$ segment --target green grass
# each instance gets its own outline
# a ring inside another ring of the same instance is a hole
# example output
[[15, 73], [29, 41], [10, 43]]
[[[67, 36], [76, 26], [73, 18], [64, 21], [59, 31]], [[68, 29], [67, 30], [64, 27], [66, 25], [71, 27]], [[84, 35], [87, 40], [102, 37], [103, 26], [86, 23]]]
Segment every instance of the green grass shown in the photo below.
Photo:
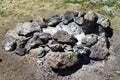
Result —
[[64, 3], [75, 3], [73, 4], [78, 3], [82, 3], [90, 0], [64, 0]]

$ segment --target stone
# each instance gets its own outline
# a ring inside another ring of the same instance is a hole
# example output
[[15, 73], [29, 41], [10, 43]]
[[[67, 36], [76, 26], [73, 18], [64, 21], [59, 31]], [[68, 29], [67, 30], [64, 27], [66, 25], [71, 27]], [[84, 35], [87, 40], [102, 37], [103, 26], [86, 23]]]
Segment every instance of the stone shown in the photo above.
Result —
[[25, 46], [25, 48], [27, 52], [31, 49], [37, 47], [38, 47], [43, 44], [43, 41], [37, 37], [35, 36], [34, 36], [29, 40], [28, 41]]
[[78, 25], [82, 25], [84, 21], [84, 18], [82, 17], [75, 17], [74, 20], [74, 22], [78, 24]]
[[51, 40], [50, 40], [48, 44], [49, 47], [52, 51], [59, 52], [57, 51], [62, 52], [64, 50], [63, 47], [63, 45], [62, 44], [55, 42], [57, 41]]
[[54, 15], [56, 16], [53, 16], [47, 19], [48, 26], [52, 26], [53, 27], [60, 23], [61, 21], [61, 17], [58, 15]]
[[81, 43], [83, 38], [85, 37], [85, 33], [82, 33], [80, 34], [75, 35], [75, 38], [79, 41], [75, 44], [79, 45], [83, 43]]
[[78, 60], [79, 60], [77, 55], [73, 52], [49, 52], [46, 56], [48, 57], [46, 58], [47, 60], [48, 65], [52, 68], [55, 69], [64, 69], [75, 65], [76, 63], [77, 65]]
[[26, 53], [26, 49], [24, 48], [17, 48], [15, 51], [16, 54], [22, 56], [24, 56]]
[[65, 44], [64, 45], [64, 51], [73, 51], [73, 50], [72, 46]]
[[37, 18], [33, 20], [33, 22], [37, 22], [40, 26], [40, 28], [47, 28], [47, 21], [43, 18], [39, 16]]
[[98, 4], [104, 1], [102, 0], [90, 0], [91, 3]]
[[75, 22], [72, 22], [67, 25], [62, 24], [62, 23], [56, 26], [57, 29], [60, 29], [58, 31], [62, 30], [68, 32], [69, 34], [73, 34], [74, 35], [79, 34], [83, 32], [82, 30], [82, 26], [77, 25]]
[[48, 40], [52, 39], [52, 37], [50, 33], [42, 33], [36, 32], [36, 34], [35, 32], [33, 36], [35, 36], [41, 39], [42, 41], [46, 43], [47, 41], [48, 43]]
[[58, 31], [58, 32], [54, 34], [53, 38], [59, 42], [62, 43], [70, 44], [74, 44], [78, 41], [74, 36], [69, 34], [65, 31]]
[[89, 34], [94, 32], [96, 26], [94, 22], [92, 21], [87, 20], [85, 21], [84, 22], [82, 26], [82, 29], [85, 34]]
[[93, 11], [89, 11], [84, 15], [84, 19], [95, 22], [97, 22], [98, 17], [96, 13]]
[[88, 47], [84, 47], [83, 45], [75, 45], [73, 48], [74, 53], [76, 53], [78, 55], [85, 55], [90, 54], [91, 51], [90, 50]]
[[110, 23], [109, 19], [101, 14], [97, 13], [96, 13], [98, 17], [97, 23], [101, 25], [102, 27], [106, 28], [110, 27]]
[[31, 22], [33, 23], [29, 22], [26, 22], [22, 24], [21, 27], [21, 28], [18, 33], [19, 36], [28, 36], [26, 37], [31, 36], [33, 36], [31, 35], [35, 32], [39, 32], [40, 31], [40, 27], [38, 23], [36, 22]]
[[2, 44], [3, 48], [7, 51], [14, 51], [12, 50], [16, 49], [16, 39], [10, 36], [6, 36], [2, 42]]
[[73, 20], [75, 15], [79, 15], [78, 14], [77, 12], [70, 11], [66, 11], [63, 16], [62, 19], [63, 24], [65, 24], [65, 25], [72, 21]]
[[87, 35], [83, 38], [82, 39], [81, 43], [85, 46], [88, 47], [90, 47], [96, 43], [97, 43], [98, 40], [96, 39], [98, 38], [97, 35], [93, 34], [89, 34]]
[[102, 40], [99, 40], [96, 44], [91, 47], [91, 53], [89, 57], [92, 59], [97, 60], [102, 60], [106, 58], [108, 56], [109, 52], [109, 51], [105, 42], [104, 43], [104, 39], [100, 39]]
[[40, 47], [33, 49], [30, 50], [30, 55], [33, 57], [37, 58], [41, 58], [45, 56], [46, 52], [45, 53], [44, 48]]

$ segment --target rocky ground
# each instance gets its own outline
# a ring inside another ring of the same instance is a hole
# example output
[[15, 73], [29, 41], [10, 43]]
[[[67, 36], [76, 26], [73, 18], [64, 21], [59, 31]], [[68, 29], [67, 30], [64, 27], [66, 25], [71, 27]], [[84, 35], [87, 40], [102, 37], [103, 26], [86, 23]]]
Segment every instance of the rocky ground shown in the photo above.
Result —
[[[110, 45], [111, 45], [109, 51], [110, 49], [110, 54], [108, 58], [102, 61], [98, 61], [86, 60], [87, 61], [81, 64], [77, 64], [73, 67], [67, 68], [69, 69], [61, 70], [52, 70], [48, 67], [47, 63], [43, 62], [45, 61], [43, 58], [37, 59], [33, 57], [29, 56], [31, 55], [26, 55], [22, 57], [15, 54], [13, 53], [15, 52], [8, 52], [4, 51], [4, 50], [1, 45], [0, 48], [0, 80], [119, 80], [120, 78], [120, 55], [119, 51], [120, 45], [120, 38], [119, 40], [120, 31], [119, 27], [120, 25], [120, 21], [119, 23], [120, 18], [118, 16], [111, 19], [111, 27], [113, 30], [113, 36], [112, 34], [110, 39], [109, 37]], [[1, 44], [4, 37], [5, 33], [10, 27], [11, 26], [15, 25], [19, 21], [12, 19], [8, 19], [3, 21], [5, 22], [1, 24], [3, 24], [0, 35], [0, 40]], [[5, 27], [6, 25], [7, 27], [7, 28]], [[28, 20], [30, 19], [25, 19]], [[4, 25], [4, 29], [3, 27]]]

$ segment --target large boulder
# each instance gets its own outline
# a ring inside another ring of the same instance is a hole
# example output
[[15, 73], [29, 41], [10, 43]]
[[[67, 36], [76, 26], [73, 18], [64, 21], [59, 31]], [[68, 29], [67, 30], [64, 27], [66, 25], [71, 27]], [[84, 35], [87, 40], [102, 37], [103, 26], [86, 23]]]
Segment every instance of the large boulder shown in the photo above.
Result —
[[51, 52], [47, 54], [47, 62], [49, 66], [55, 69], [62, 69], [73, 66], [74, 65], [79, 61], [77, 60], [79, 60], [77, 55], [73, 52]]
[[62, 43], [70, 44], [74, 44], [78, 41], [74, 36], [69, 34], [65, 31], [58, 31], [58, 32], [54, 34], [53, 38], [59, 42]]

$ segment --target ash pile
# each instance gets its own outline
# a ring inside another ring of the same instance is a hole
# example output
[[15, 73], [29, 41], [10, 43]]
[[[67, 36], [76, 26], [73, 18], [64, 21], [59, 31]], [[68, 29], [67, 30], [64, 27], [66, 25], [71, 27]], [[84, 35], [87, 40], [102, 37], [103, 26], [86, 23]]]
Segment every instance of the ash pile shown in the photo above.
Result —
[[42, 58], [46, 57], [47, 60], [46, 60], [50, 67], [57, 69], [62, 69], [73, 66], [74, 65], [85, 55], [87, 55], [90, 59], [95, 60], [102, 60], [106, 59], [109, 54], [109, 46], [108, 35], [106, 32], [106, 30], [110, 28], [110, 23], [109, 19], [102, 15], [93, 11], [90, 11], [86, 13], [81, 11], [66, 11], [62, 16], [58, 15], [53, 16], [46, 19], [44, 18], [38, 17], [35, 19], [29, 22], [16, 23], [18, 24], [13, 28], [9, 30], [8, 30], [2, 43], [3, 48], [7, 51], [13, 51], [18, 55], [23, 56], [27, 54], [29, 54], [36, 58]]

